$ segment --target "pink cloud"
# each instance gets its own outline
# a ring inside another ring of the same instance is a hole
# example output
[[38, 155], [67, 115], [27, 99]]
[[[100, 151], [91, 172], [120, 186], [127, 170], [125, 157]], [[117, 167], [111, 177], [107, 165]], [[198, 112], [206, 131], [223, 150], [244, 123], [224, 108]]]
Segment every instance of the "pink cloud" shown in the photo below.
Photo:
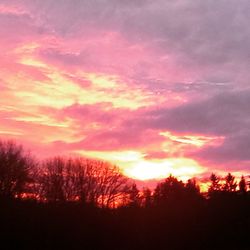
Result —
[[[68, 0], [59, 4], [53, 0], [35, 1], [3, 1], [0, 5], [0, 137], [5, 138], [14, 138], [23, 143], [38, 155], [65, 154], [81, 150], [102, 152], [130, 150], [143, 154], [143, 160], [157, 160], [172, 157], [188, 157], [194, 159], [205, 167], [215, 169], [217, 163], [220, 169], [234, 165], [236, 170], [246, 169], [249, 162], [249, 90], [248, 85], [249, 73], [248, 66], [249, 36], [248, 12], [249, 4], [245, 1], [239, 3], [229, 0], [226, 5], [223, 0], [217, 3], [221, 10], [211, 15], [215, 2], [185, 1], [178, 2], [166, 1], [96, 1], [95, 4], [86, 0], [73, 2]], [[192, 144], [192, 136], [197, 140], [210, 137], [223, 138], [219, 144], [205, 144], [200, 146]], [[161, 132], [170, 132], [172, 136], [163, 136]]]

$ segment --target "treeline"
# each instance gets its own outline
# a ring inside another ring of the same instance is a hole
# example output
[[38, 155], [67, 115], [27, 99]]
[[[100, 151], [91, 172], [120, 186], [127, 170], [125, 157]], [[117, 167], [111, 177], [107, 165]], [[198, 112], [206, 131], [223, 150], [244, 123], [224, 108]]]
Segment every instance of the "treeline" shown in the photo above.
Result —
[[244, 176], [238, 183], [232, 173], [222, 178], [214, 174], [210, 175], [208, 193], [200, 193], [200, 187], [193, 178], [184, 183], [171, 175], [157, 185], [153, 191], [147, 188], [139, 190], [134, 182], [123, 175], [117, 167], [105, 162], [80, 158], [69, 158], [55, 157], [39, 162], [32, 158], [21, 146], [9, 141], [0, 143], [0, 249], [122, 249], [169, 249], [249, 249], [250, 217], [250, 194]]
[[[114, 208], [120, 206], [147, 206], [160, 204], [161, 202], [171, 198], [172, 195], [187, 196], [197, 196], [201, 195], [199, 186], [193, 178], [184, 183], [171, 175], [162, 182], [158, 184], [153, 191], [146, 187], [140, 192], [135, 183], [121, 173], [118, 167], [103, 161], [80, 158], [70, 158], [56, 157], [45, 160], [41, 162], [36, 161], [31, 155], [26, 153], [22, 146], [18, 145], [11, 141], [0, 141], [0, 198], [12, 198], [33, 199], [43, 202], [73, 202], [86, 203], [102, 207]], [[210, 182], [208, 192], [208, 198], [228, 193], [247, 194], [248, 186], [243, 175], [239, 183], [237, 183], [234, 176], [230, 172], [225, 178], [221, 178], [213, 173], [210, 177]]]

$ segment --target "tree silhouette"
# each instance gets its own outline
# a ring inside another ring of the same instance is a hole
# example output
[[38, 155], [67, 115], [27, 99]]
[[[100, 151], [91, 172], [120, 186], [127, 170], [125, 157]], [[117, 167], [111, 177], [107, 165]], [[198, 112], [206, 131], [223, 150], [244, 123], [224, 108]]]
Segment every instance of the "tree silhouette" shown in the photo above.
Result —
[[170, 203], [172, 202], [180, 199], [184, 197], [183, 196], [185, 191], [185, 187], [184, 183], [171, 175], [167, 178], [166, 178], [164, 182], [158, 184], [155, 189], [154, 196], [154, 202], [157, 204], [163, 204], [167, 202]]
[[219, 193], [221, 190], [220, 178], [214, 173], [212, 173], [210, 177], [210, 181], [211, 183], [208, 189], [208, 193], [209, 197], [211, 197]]
[[44, 198], [46, 201], [53, 202], [62, 202], [66, 200], [65, 191], [64, 193], [65, 175], [66, 163], [63, 158], [58, 157], [54, 157], [54, 158], [47, 160], [42, 164], [42, 168], [40, 172], [39, 179], [39, 180], [41, 187], [41, 192], [40, 196]]
[[247, 185], [244, 177], [242, 174], [241, 179], [239, 183], [239, 192], [242, 194], [246, 194], [247, 190]]
[[198, 184], [197, 183], [195, 178], [191, 179], [189, 179], [186, 184], [185, 186], [188, 192], [192, 193], [196, 194], [194, 193], [199, 194], [200, 192], [200, 188]]
[[195, 178], [191, 179], [189, 179], [185, 185], [185, 187], [187, 199], [194, 200], [195, 200], [201, 197], [200, 188], [198, 184], [197, 183]]
[[31, 172], [34, 166], [34, 162], [30, 155], [24, 151], [22, 146], [15, 143], [11, 141], [0, 141], [0, 196], [9, 197], [20, 197], [26, 190], [27, 186], [31, 181]]
[[237, 181], [236, 183], [235, 178], [231, 173], [227, 173], [229, 174], [225, 177], [225, 182], [223, 186], [223, 191], [228, 192], [235, 192], [237, 187]]
[[141, 204], [141, 199], [138, 188], [137, 187], [135, 183], [131, 186], [131, 187], [129, 191], [129, 206], [134, 207], [139, 207]]
[[117, 166], [108, 163], [103, 161], [95, 160], [88, 160], [80, 159], [81, 168], [85, 169], [85, 177], [83, 178], [84, 192], [87, 202], [94, 203], [92, 204], [97, 204], [102, 207], [107, 207], [116, 206], [123, 198], [123, 196], [128, 194], [130, 189], [129, 179], [122, 174]]
[[146, 208], [150, 207], [152, 204], [152, 193], [150, 189], [148, 188], [143, 188], [142, 193], [142, 206]]
[[79, 201], [97, 206], [105, 207], [116, 206], [115, 203], [119, 202], [123, 195], [127, 195], [130, 190], [130, 185], [127, 178], [121, 174], [120, 170], [115, 166], [102, 161], [83, 159], [85, 158], [69, 159], [59, 157], [55, 157], [44, 162], [40, 168], [38, 176], [38, 181], [40, 188], [40, 196], [44, 198], [44, 200], [52, 202], [75, 201], [79, 200]]

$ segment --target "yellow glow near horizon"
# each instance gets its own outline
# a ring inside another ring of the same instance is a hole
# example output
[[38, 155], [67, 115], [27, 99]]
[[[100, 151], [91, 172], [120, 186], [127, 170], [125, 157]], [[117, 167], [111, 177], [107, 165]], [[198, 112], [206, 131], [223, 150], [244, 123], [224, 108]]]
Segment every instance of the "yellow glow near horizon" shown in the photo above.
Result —
[[79, 151], [75, 153], [79, 153], [87, 157], [99, 158], [105, 160], [110, 161], [115, 164], [117, 164], [125, 175], [133, 179], [141, 180], [160, 179], [165, 178], [171, 174], [175, 176], [180, 178], [181, 180], [185, 181], [203, 172], [203, 168], [197, 164], [198, 163], [191, 159], [183, 158], [172, 158], [160, 160], [144, 160], [144, 154], [136, 151], [107, 152], [87, 151]]
[[182, 158], [172, 158], [167, 160], [155, 161], [149, 161], [143, 160], [127, 167], [123, 169], [124, 174], [134, 179], [143, 180], [157, 179], [161, 179], [165, 178], [170, 175], [170, 174], [180, 178], [181, 180], [185, 181], [190, 178], [191, 178], [198, 174], [202, 173], [202, 168], [194, 161], [190, 159]]

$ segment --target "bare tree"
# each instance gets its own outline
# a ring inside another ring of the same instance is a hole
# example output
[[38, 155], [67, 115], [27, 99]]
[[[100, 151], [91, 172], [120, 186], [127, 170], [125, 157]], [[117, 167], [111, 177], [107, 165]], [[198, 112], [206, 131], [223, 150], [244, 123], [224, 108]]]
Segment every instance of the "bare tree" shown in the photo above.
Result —
[[25, 192], [28, 185], [31, 181], [31, 173], [34, 166], [34, 162], [31, 156], [27, 153], [26, 153], [21, 145], [19, 145], [12, 141], [0, 141], [0, 195], [7, 197], [19, 197]]
[[85, 186], [84, 191], [85, 197], [87, 201], [92, 203], [97, 204], [102, 207], [106, 207], [117, 206], [122, 197], [128, 193], [130, 189], [130, 185], [128, 181], [128, 178], [123, 175], [120, 171], [118, 167], [109, 163], [101, 161], [95, 160], [84, 160], [83, 158], [81, 163], [85, 169], [85, 183], [84, 181]]
[[119, 168], [106, 162], [81, 158], [75, 159], [68, 159], [57, 157], [55, 157], [44, 162], [40, 168], [40, 173], [38, 176], [38, 180], [41, 197], [48, 201], [78, 201], [86, 203], [91, 203], [103, 207], [117, 206], [122, 196], [128, 193], [129, 189], [128, 179], [120, 172]]
[[58, 202], [65, 201], [65, 194], [63, 189], [64, 183], [64, 179], [65, 163], [64, 159], [63, 159], [59, 157], [54, 157], [56, 158], [49, 159], [42, 163], [42, 169], [40, 169], [39, 181], [41, 185], [40, 187], [41, 193], [40, 195], [46, 200], [50, 202]]

